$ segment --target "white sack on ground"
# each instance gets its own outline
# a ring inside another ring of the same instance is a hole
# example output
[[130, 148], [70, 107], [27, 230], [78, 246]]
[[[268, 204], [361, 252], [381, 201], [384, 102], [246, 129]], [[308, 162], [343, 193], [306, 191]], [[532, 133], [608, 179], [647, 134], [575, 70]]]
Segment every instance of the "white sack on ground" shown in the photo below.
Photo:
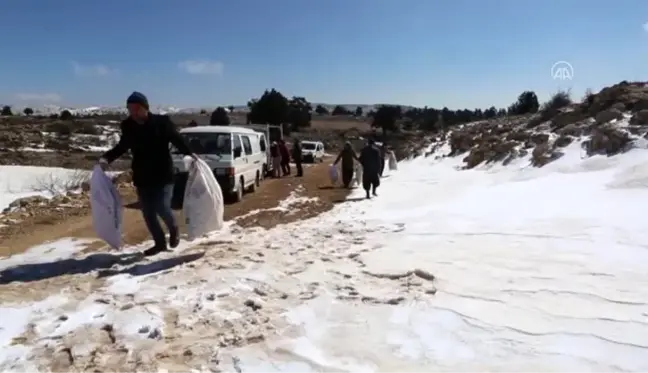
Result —
[[192, 162], [189, 168], [188, 177], [185, 189], [183, 207], [183, 211], [189, 240], [193, 240], [210, 232], [222, 229], [224, 222], [224, 204], [222, 191], [209, 166], [205, 161], [199, 159]]
[[355, 184], [359, 187], [362, 183], [363, 172], [363, 168], [361, 164], [357, 163], [355, 166], [354, 179]]
[[331, 164], [329, 168], [329, 176], [332, 184], [336, 184], [338, 180], [338, 171], [336, 165]]
[[90, 181], [90, 202], [94, 228], [97, 236], [113, 248], [118, 249], [121, 245], [122, 208], [120, 195], [109, 176], [108, 176], [98, 164], [93, 170]]
[[397, 160], [394, 152], [392, 151], [390, 151], [388, 155], [389, 169], [393, 171], [396, 170], [397, 170], [398, 165], [397, 164]]

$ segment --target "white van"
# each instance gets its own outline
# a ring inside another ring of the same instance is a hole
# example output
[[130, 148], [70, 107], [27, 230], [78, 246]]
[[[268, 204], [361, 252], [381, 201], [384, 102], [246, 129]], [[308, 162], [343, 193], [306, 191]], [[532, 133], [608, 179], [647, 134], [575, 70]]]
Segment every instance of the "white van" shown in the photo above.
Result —
[[[227, 126], [198, 126], [181, 129], [180, 133], [187, 143], [190, 149], [208, 164], [213, 171], [215, 176], [225, 195], [229, 195], [237, 202], [243, 198], [244, 191], [254, 192], [263, 178], [263, 170], [267, 168], [267, 157], [266, 153], [267, 143], [264, 133], [258, 132], [248, 128]], [[184, 195], [184, 187], [186, 183], [188, 171], [183, 160], [184, 156], [174, 151], [172, 156], [176, 175], [174, 197]]]
[[324, 145], [321, 141], [301, 141], [303, 162], [322, 162], [325, 154]]

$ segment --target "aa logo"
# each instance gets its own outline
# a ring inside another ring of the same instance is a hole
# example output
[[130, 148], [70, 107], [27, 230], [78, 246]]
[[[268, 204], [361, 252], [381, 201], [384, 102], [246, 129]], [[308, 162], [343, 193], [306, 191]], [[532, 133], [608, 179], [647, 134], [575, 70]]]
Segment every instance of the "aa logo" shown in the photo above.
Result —
[[569, 62], [563, 61], [558, 61], [552, 65], [551, 72], [552, 78], [555, 80], [572, 80], [574, 76], [574, 70], [572, 66]]

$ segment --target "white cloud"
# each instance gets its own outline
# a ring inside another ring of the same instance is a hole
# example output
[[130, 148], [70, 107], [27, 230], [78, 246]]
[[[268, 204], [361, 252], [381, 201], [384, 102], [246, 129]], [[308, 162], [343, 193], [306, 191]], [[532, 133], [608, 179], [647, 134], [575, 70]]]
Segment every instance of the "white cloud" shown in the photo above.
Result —
[[61, 96], [55, 93], [41, 93], [43, 94], [35, 93], [19, 93], [14, 95], [16, 98], [23, 101], [30, 101], [53, 102], [59, 102], [63, 99]]
[[647, 33], [648, 31], [648, 22], [647, 22], [643, 24], [643, 28]]
[[178, 68], [190, 74], [197, 75], [222, 75], [224, 67], [223, 63], [218, 61], [200, 60], [186, 60], [178, 63]]
[[75, 75], [80, 76], [105, 76], [110, 75], [116, 73], [116, 70], [111, 69], [107, 66], [101, 64], [93, 65], [82, 65], [75, 61], [72, 61], [72, 64]]

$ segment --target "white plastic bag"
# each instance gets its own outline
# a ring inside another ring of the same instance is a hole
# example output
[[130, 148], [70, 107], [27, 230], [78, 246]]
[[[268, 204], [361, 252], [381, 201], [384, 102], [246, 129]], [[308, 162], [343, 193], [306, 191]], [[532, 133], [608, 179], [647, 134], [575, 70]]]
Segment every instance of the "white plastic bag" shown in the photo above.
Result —
[[361, 186], [362, 184], [363, 172], [363, 168], [361, 164], [357, 163], [356, 162], [354, 176], [354, 180], [357, 186]]
[[210, 232], [222, 229], [224, 222], [224, 204], [222, 191], [209, 166], [205, 161], [199, 159], [191, 162], [188, 169], [188, 177], [185, 189], [183, 207], [183, 211], [189, 240], [193, 240]]
[[90, 180], [90, 202], [94, 229], [98, 237], [103, 240], [113, 248], [119, 249], [121, 245], [122, 207], [120, 195], [109, 177], [98, 164], [94, 168]]
[[338, 180], [338, 171], [336, 165], [332, 164], [331, 164], [329, 168], [329, 176], [332, 184], [336, 184]]
[[397, 170], [397, 160], [395, 155], [393, 151], [390, 151], [388, 156], [389, 166], [389, 170], [393, 171], [396, 170]]

